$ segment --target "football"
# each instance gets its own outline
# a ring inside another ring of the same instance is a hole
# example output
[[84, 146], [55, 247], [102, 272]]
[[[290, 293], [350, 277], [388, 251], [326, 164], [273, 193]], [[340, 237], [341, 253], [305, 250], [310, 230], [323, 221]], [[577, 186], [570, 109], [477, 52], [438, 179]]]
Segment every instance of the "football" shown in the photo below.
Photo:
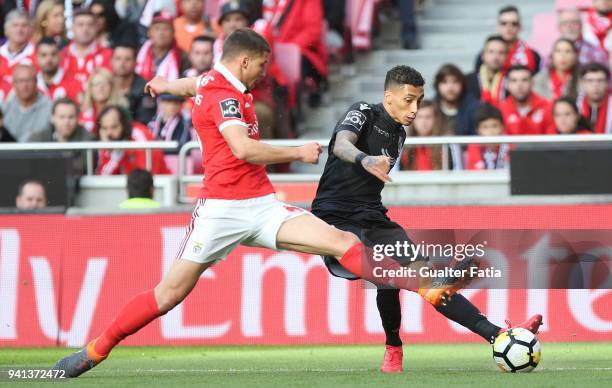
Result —
[[493, 358], [498, 367], [505, 372], [529, 372], [536, 368], [541, 358], [541, 346], [537, 338], [528, 330], [521, 328], [514, 328], [506, 331], [497, 336], [493, 344]]

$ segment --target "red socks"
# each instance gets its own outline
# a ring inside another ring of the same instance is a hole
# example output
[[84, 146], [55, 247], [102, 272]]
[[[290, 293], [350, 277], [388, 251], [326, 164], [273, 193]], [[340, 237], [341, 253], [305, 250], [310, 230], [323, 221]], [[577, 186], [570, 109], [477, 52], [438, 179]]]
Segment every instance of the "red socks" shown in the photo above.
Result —
[[107, 356], [114, 347], [122, 340], [126, 337], [136, 332], [161, 315], [152, 289], [137, 295], [127, 302], [110, 325], [96, 340], [94, 347], [94, 351], [101, 356]]
[[409, 277], [403, 276], [395, 277], [385, 276], [382, 270], [398, 271], [398, 273], [404, 269], [398, 262], [388, 257], [384, 257], [379, 261], [374, 261], [368, 248], [362, 243], [357, 243], [348, 250], [344, 254], [339, 261], [341, 265], [355, 275], [363, 279], [379, 285], [386, 285], [395, 288], [402, 288], [414, 291], [419, 289], [418, 281], [418, 277]]

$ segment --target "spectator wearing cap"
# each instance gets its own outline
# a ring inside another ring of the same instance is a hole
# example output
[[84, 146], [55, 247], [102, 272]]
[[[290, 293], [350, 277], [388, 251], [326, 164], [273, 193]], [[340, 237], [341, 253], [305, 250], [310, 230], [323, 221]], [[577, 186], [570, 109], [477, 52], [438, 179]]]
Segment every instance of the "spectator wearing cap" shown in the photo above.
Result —
[[592, 63], [581, 68], [581, 83], [583, 92], [579, 97], [577, 103], [581, 113], [588, 123], [590, 127], [595, 133], [606, 134], [612, 133], [612, 94], [609, 87], [610, 79], [610, 71], [609, 67], [596, 63]]
[[[96, 125], [98, 129], [99, 140], [104, 142], [123, 141], [151, 141], [153, 138], [148, 128], [140, 123], [131, 121], [126, 110], [119, 106], [115, 105], [109, 105], [102, 110], [98, 115]], [[143, 150], [114, 150], [104, 149], [99, 151], [98, 156], [98, 162], [96, 174], [101, 175], [115, 175], [128, 174], [133, 170], [138, 168], [142, 169], [146, 169], [146, 152]], [[159, 150], [151, 151], [152, 158], [151, 174], [169, 174], [170, 172], [165, 162], [163, 153]]]
[[193, 40], [197, 37], [204, 34], [213, 36], [214, 32], [212, 26], [205, 22], [203, 18], [204, 8], [204, 0], [181, 0], [181, 8], [184, 15], [174, 20], [175, 37], [178, 47], [185, 52], [190, 52]]
[[597, 62], [608, 66], [608, 55], [604, 49], [599, 45], [590, 43], [583, 38], [582, 31], [583, 24], [580, 11], [576, 9], [564, 9], [559, 12], [557, 18], [558, 30], [561, 37], [572, 41], [579, 52], [579, 64], [584, 65], [593, 62]]
[[68, 74], [59, 66], [60, 62], [60, 51], [57, 42], [52, 38], [48, 37], [44, 37], [37, 43], [37, 63], [39, 70], [37, 76], [37, 85], [40, 92], [52, 100], [55, 100], [63, 97], [67, 97], [78, 102], [81, 92], [81, 85], [72, 75]]
[[11, 134], [4, 126], [3, 123], [3, 113], [1, 109], [0, 110], [0, 143], [4, 143], [8, 142], [12, 143], [16, 141], [16, 140]]
[[221, 58], [223, 51], [223, 45], [226, 38], [229, 35], [240, 28], [244, 28], [249, 27], [250, 23], [249, 14], [250, 9], [245, 1], [232, 0], [220, 6], [221, 8], [218, 22], [221, 29], [221, 33], [217, 38], [214, 44], [214, 49], [213, 63], [217, 63]]
[[137, 47], [131, 44], [121, 42], [115, 45], [111, 62], [113, 71], [114, 83], [122, 95], [127, 98], [131, 115], [137, 121], [143, 123], [147, 123], [152, 120], [157, 110], [156, 100], [149, 95], [143, 92], [146, 82], [140, 75], [135, 72], [136, 65]]
[[583, 26], [583, 35], [584, 39], [592, 44], [600, 47], [606, 51], [609, 55], [612, 48], [612, 34], [609, 33], [612, 29], [612, 3], [608, 0], [593, 0], [593, 6], [587, 11], [586, 18], [586, 22]]
[[147, 209], [158, 208], [162, 205], [153, 199], [154, 193], [154, 183], [152, 175], [149, 171], [142, 169], [135, 169], [130, 172], [127, 178], [127, 185], [128, 199], [119, 204], [119, 209]]
[[81, 90], [85, 90], [88, 80], [95, 69], [101, 68], [111, 69], [110, 61], [112, 54], [112, 50], [101, 45], [97, 40], [95, 17], [88, 9], [79, 9], [74, 12], [72, 28], [73, 38], [72, 42], [62, 50], [62, 55], [63, 59], [60, 66], [66, 74], [70, 74], [81, 84]]
[[31, 135], [44, 129], [47, 125], [51, 110], [51, 101], [45, 96], [39, 93], [36, 83], [36, 69], [31, 65], [24, 65], [20, 64], [15, 67], [13, 73], [14, 94], [9, 99], [3, 107], [5, 125], [15, 139], [19, 142], [25, 142]]
[[[514, 6], [506, 6], [499, 10], [497, 20], [497, 26], [498, 34], [508, 43], [508, 51], [505, 63], [503, 69], [506, 71], [511, 67], [515, 65], [523, 65], [528, 67], [533, 74], [537, 73], [541, 67], [541, 57], [536, 51], [528, 46], [526, 42], [520, 39], [519, 35], [522, 29], [521, 18], [518, 8]], [[480, 67], [481, 56], [477, 57], [476, 69]]]
[[161, 94], [159, 97], [159, 106], [158, 113], [148, 125], [155, 140], [176, 141], [180, 144], [176, 150], [168, 150], [165, 154], [177, 154], [181, 147], [186, 143], [191, 140], [190, 129], [189, 123], [184, 119], [181, 113], [182, 106], [184, 102], [184, 98], [170, 94]]
[[140, 49], [137, 56], [136, 68], [136, 72], [146, 80], [150, 80], [156, 76], [162, 76], [171, 81], [178, 79], [186, 68], [187, 59], [184, 53], [177, 47], [174, 36], [173, 18], [163, 10], [155, 14], [148, 31], [148, 39]]
[[35, 64], [35, 48], [34, 44], [30, 42], [32, 35], [32, 27], [30, 18], [25, 14], [15, 9], [7, 14], [4, 24], [4, 32], [7, 39], [5, 43], [0, 46], [0, 76], [10, 83], [13, 70], [18, 64]]

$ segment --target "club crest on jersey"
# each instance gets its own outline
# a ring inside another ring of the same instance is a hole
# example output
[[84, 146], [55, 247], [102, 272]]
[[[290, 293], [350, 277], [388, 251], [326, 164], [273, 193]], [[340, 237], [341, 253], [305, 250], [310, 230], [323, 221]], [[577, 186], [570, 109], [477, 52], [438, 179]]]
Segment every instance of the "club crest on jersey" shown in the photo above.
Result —
[[232, 118], [241, 119], [242, 117], [240, 110], [240, 105], [239, 101], [233, 98], [229, 98], [219, 102], [223, 118]]
[[355, 110], [353, 110], [348, 112], [345, 118], [342, 123], [344, 125], [350, 125], [360, 131], [365, 123], [366, 121], [366, 117], [362, 112]]

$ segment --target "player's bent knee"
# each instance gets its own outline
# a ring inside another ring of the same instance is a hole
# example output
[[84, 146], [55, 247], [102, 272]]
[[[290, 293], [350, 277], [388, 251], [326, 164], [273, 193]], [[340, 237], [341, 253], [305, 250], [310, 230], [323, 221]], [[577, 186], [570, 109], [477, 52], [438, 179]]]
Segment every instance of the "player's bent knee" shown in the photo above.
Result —
[[351, 232], [341, 231], [341, 235], [340, 240], [342, 243], [342, 247], [343, 253], [355, 245], [361, 242], [357, 236]]
[[158, 286], [155, 290], [155, 295], [158, 306], [160, 312], [164, 314], [173, 309], [174, 307], [182, 302], [186, 296], [186, 293], [178, 289], [174, 288], [160, 287]]

